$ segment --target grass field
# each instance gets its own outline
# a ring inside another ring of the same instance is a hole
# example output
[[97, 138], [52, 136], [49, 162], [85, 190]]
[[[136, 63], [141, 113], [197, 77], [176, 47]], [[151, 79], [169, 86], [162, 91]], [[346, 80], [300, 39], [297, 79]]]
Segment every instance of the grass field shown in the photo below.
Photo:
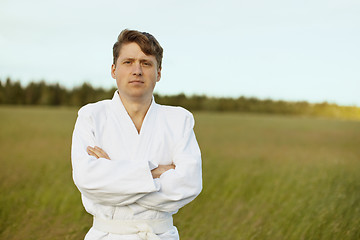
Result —
[[[204, 189], [200, 196], [192, 203], [179, 211], [174, 218], [182, 240], [248, 240], [252, 239], [267, 240], [312, 240], [330, 239], [339, 240], [360, 239], [360, 122], [267, 115], [251, 115], [231, 113], [218, 114], [214, 113], [195, 113], [197, 137], [202, 150], [203, 162]], [[59, 108], [21, 107], [9, 107], [1, 106], [0, 114], [0, 239], [13, 240], [48, 240], [82, 239], [91, 225], [92, 217], [85, 212], [82, 206], [79, 193], [73, 184], [71, 176], [70, 153], [71, 135], [76, 116], [76, 109]]]

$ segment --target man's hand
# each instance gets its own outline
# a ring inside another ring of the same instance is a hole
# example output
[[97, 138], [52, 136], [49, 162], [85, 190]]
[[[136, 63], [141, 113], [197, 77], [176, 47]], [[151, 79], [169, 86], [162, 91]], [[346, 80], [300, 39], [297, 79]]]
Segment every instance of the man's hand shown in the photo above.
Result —
[[[91, 156], [93, 156], [97, 158], [104, 158], [110, 160], [110, 158], [104, 150], [97, 146], [93, 147], [88, 146], [87, 149], [87, 153]], [[156, 168], [152, 170], [151, 171], [153, 178], [158, 178], [165, 172], [171, 169], [175, 169], [175, 165], [173, 164], [169, 164], [171, 165], [160, 165]]]
[[96, 157], [97, 159], [100, 158], [105, 158], [109, 160], [110, 160], [110, 159], [106, 152], [102, 149], [96, 146], [94, 148], [89, 146], [87, 148], [87, 153], [92, 156]]
[[158, 178], [165, 172], [171, 169], [175, 169], [175, 165], [173, 164], [169, 165], [160, 165], [156, 168], [152, 170], [151, 171], [152, 175], [154, 179], [157, 178]]

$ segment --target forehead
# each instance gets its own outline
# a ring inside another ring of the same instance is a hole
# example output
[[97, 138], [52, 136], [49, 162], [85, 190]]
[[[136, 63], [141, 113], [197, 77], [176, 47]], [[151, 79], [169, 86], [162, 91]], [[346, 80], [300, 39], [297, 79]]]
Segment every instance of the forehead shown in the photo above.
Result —
[[119, 59], [133, 58], [138, 59], [156, 60], [154, 55], [147, 55], [143, 52], [138, 44], [134, 42], [130, 42], [132, 43], [127, 43], [122, 45], [120, 50], [119, 53]]

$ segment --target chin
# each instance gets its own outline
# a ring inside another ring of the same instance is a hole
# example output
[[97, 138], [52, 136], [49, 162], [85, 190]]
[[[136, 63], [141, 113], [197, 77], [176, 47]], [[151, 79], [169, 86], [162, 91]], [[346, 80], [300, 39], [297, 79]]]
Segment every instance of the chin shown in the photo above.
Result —
[[145, 93], [141, 92], [143, 93], [135, 93], [131, 94], [131, 97], [134, 99], [142, 99], [144, 100], [148, 98], [152, 98], [152, 93]]

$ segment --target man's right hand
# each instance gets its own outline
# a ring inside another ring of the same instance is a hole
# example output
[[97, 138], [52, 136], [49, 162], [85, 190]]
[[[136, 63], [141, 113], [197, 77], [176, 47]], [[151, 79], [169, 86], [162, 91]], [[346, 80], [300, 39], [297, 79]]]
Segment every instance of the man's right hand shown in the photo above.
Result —
[[96, 146], [94, 147], [88, 146], [87, 149], [86, 148], [88, 154], [97, 158], [97, 159], [100, 158], [105, 158], [109, 160], [110, 160], [110, 158], [106, 152], [102, 149], [101, 148]]
[[156, 168], [152, 170], [151, 171], [152, 175], [154, 179], [157, 178], [158, 178], [165, 172], [171, 169], [175, 169], [175, 165], [173, 164], [169, 165], [160, 165]]

